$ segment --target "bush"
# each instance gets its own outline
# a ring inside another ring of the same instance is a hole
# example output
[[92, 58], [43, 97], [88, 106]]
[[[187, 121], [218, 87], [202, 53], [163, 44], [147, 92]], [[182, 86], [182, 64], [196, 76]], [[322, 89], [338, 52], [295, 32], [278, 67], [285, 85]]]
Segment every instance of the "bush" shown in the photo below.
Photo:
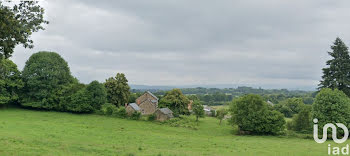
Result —
[[84, 84], [79, 84], [77, 80], [75, 82], [69, 85], [68, 85], [62, 89], [62, 97], [60, 106], [61, 110], [80, 113], [89, 113], [95, 111], [102, 109], [101, 108], [102, 103], [105, 103], [106, 99], [106, 95], [102, 84], [101, 84], [96, 81], [91, 82], [86, 88]]
[[68, 111], [72, 112], [83, 113], [92, 112], [94, 109], [91, 104], [91, 100], [85, 88], [83, 88], [76, 93], [71, 96], [71, 99], [69, 103], [67, 103], [66, 107]]
[[157, 117], [155, 113], [150, 115], [149, 115], [147, 119], [148, 121], [152, 121], [156, 120]]
[[311, 107], [309, 106], [304, 106], [306, 107], [302, 108], [299, 114], [294, 115], [292, 121], [287, 122], [287, 129], [289, 130], [298, 131], [296, 132], [308, 133], [312, 131], [312, 127], [311, 112]]
[[107, 94], [105, 88], [102, 84], [97, 81], [93, 81], [87, 86], [86, 90], [86, 94], [87, 93], [90, 100], [89, 104], [90, 103], [94, 110], [100, 110], [102, 105], [106, 103], [107, 99]]
[[263, 101], [262, 97], [258, 95], [249, 94], [241, 97], [234, 100], [230, 107], [230, 109], [232, 116], [232, 123], [237, 125], [241, 133], [246, 134], [277, 134], [282, 131], [283, 131], [285, 122], [283, 114], [279, 112], [268, 109], [267, 103]]
[[[341, 91], [337, 89], [332, 90], [332, 89], [327, 88], [323, 88], [317, 95], [315, 99], [314, 103], [312, 107], [312, 117], [318, 119], [318, 123], [319, 131], [322, 131], [322, 128], [325, 124], [330, 123], [342, 123], [345, 125], [349, 125], [350, 123], [350, 101], [346, 94], [345, 94]], [[339, 127], [338, 130], [338, 134], [342, 134], [344, 133]]]
[[115, 116], [121, 118], [126, 118], [127, 117], [127, 113], [125, 107], [118, 107], [120, 108], [116, 109], [115, 113], [114, 111], [113, 114]]
[[167, 120], [161, 123], [164, 124], [174, 127], [181, 127], [193, 129], [197, 130], [198, 128], [198, 122], [196, 122], [196, 120], [190, 116], [180, 116], [177, 118], [173, 118], [169, 120]]
[[139, 120], [141, 117], [141, 113], [139, 112], [135, 112], [137, 111], [133, 112], [131, 116], [129, 117], [134, 120]]
[[104, 115], [109, 115], [109, 116], [113, 114], [113, 111], [114, 113], [117, 109], [118, 108], [114, 105], [109, 103], [102, 105], [101, 110], [102, 111]]

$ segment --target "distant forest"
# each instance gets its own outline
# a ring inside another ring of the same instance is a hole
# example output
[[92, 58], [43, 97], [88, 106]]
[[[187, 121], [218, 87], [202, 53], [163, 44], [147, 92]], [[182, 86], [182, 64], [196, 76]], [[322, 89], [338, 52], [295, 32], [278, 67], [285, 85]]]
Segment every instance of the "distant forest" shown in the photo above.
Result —
[[[247, 94], [257, 94], [263, 96], [264, 100], [272, 102], [273, 104], [277, 104], [280, 102], [290, 98], [302, 98], [305, 104], [312, 104], [314, 98], [317, 93], [316, 91], [304, 91], [298, 90], [276, 89], [267, 89], [248, 87], [243, 86], [243, 87], [221, 89], [217, 88], [204, 88], [200, 87], [194, 88], [182, 88], [181, 91], [188, 96], [193, 95], [200, 99], [201, 102], [205, 105], [222, 105], [226, 104], [231, 101], [235, 98]], [[161, 98], [168, 90], [152, 89], [148, 89], [157, 96]], [[135, 93], [131, 96], [136, 96], [147, 90], [145, 89], [131, 89], [131, 93]], [[133, 97], [129, 100], [133, 100]]]

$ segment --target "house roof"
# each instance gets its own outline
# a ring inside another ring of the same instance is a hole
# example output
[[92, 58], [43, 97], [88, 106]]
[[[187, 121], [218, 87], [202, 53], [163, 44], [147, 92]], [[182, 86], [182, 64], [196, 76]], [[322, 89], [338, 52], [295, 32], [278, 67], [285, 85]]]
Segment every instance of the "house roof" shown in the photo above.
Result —
[[128, 105], [136, 111], [140, 111], [140, 107], [135, 103], [131, 103]]
[[149, 91], [147, 91], [145, 92], [151, 95], [151, 96], [158, 100], [159, 100], [156, 96]]
[[161, 112], [168, 115], [174, 113], [168, 108], [163, 108], [159, 109]]

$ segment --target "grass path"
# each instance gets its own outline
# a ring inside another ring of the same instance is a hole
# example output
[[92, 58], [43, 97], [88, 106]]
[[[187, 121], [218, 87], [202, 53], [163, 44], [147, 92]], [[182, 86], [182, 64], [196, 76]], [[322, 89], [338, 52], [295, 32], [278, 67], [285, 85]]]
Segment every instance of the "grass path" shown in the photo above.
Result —
[[209, 117], [202, 119], [198, 130], [166, 126], [146, 121], [137, 121], [94, 115], [80, 115], [67, 113], [34, 111], [21, 109], [6, 109], [0, 111], [0, 155], [98, 155], [176, 155], [180, 156], [185, 155], [235, 155], [239, 156], [244, 155], [266, 155], [270, 156], [287, 155], [327, 155], [327, 143], [321, 144], [317, 144], [312, 140], [271, 136], [237, 136], [231, 134], [232, 127], [224, 124], [220, 126], [217, 120]]

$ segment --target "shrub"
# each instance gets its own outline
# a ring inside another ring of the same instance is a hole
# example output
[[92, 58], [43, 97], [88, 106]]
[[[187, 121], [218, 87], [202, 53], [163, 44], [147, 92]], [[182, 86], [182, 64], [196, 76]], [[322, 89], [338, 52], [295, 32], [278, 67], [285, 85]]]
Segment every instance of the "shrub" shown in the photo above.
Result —
[[[312, 117], [318, 119], [319, 131], [322, 131], [322, 128], [325, 124], [330, 123], [342, 123], [345, 125], [349, 125], [350, 123], [350, 101], [346, 94], [345, 94], [341, 91], [337, 89], [332, 90], [332, 89], [327, 88], [323, 88], [317, 95], [315, 99], [314, 103], [312, 107]], [[338, 134], [343, 134], [344, 132], [340, 129], [338, 127]]]
[[129, 117], [134, 120], [139, 120], [141, 117], [141, 113], [139, 112], [133, 112], [131, 116]]
[[102, 111], [104, 115], [109, 115], [109, 116], [113, 114], [113, 111], [114, 113], [117, 109], [118, 108], [114, 105], [109, 103], [102, 105], [101, 110]]
[[117, 109], [115, 110], [117, 111], [113, 112], [114, 116], [121, 118], [126, 118], [127, 117], [127, 113], [125, 107], [120, 107]]
[[62, 91], [57, 95], [61, 95], [60, 104], [59, 108], [62, 110], [73, 112], [82, 113], [87, 113], [95, 111], [102, 109], [101, 108], [102, 103], [105, 103], [106, 99], [106, 95], [102, 84], [100, 84], [96, 81], [91, 82], [86, 88], [84, 84], [81, 84], [76, 80], [72, 83], [63, 87]]
[[299, 114], [294, 115], [292, 121], [287, 122], [287, 129], [290, 130], [294, 130], [294, 131], [306, 133], [311, 132], [312, 128], [311, 111], [311, 107], [309, 106], [304, 106], [299, 113]]
[[269, 110], [267, 104], [263, 100], [261, 96], [257, 95], [250, 94], [241, 97], [234, 100], [230, 107], [231, 115], [232, 113], [232, 123], [237, 125], [241, 133], [248, 134], [277, 134], [284, 129], [285, 120], [283, 116], [280, 112]]
[[54, 110], [60, 110], [65, 109], [60, 106], [60, 102], [62, 90], [64, 86], [68, 85], [74, 81], [74, 79], [71, 75], [70, 70], [67, 63], [59, 54], [52, 52], [39, 52], [32, 55], [27, 61], [23, 71], [22, 76], [24, 84], [23, 92], [24, 92], [22, 105], [29, 107], [40, 108]]
[[197, 130], [198, 128], [198, 121], [197, 123], [195, 119], [194, 119], [190, 117], [192, 116], [180, 116], [177, 118], [173, 118], [169, 120], [167, 120], [161, 123], [164, 124], [174, 127], [181, 127], [193, 129]]
[[97, 81], [93, 81], [87, 86], [86, 90], [86, 94], [87, 92], [90, 102], [88, 103], [90, 103], [94, 110], [100, 110], [102, 105], [106, 103], [107, 94], [105, 88], [102, 84]]
[[148, 121], [152, 121], [156, 120], [157, 117], [155, 113], [150, 115], [149, 115], [147, 119]]
[[91, 104], [91, 100], [85, 88], [80, 90], [79, 91], [71, 96], [71, 101], [66, 106], [68, 111], [81, 113], [92, 112], [94, 109]]

